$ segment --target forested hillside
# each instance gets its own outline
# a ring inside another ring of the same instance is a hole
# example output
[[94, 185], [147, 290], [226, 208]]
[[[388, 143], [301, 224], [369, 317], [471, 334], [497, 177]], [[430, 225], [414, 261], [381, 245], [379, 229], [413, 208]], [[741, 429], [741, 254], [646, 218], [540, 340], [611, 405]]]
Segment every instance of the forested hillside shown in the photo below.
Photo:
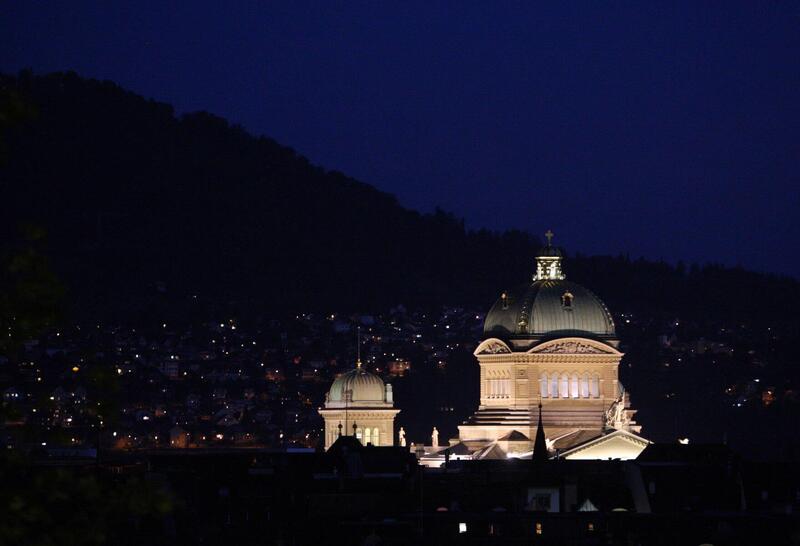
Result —
[[[0, 78], [4, 96], [24, 106], [20, 114], [4, 121], [5, 158], [0, 166], [5, 242], [11, 242], [20, 225], [34, 225], [47, 229], [47, 252], [67, 288], [73, 312], [118, 313], [140, 305], [154, 294], [179, 300], [196, 294], [208, 301], [236, 301], [253, 310], [377, 309], [394, 304], [490, 304], [503, 287], [529, 279], [539, 238], [522, 232], [467, 231], [462, 221], [442, 211], [427, 216], [401, 207], [394, 197], [338, 172], [328, 171], [267, 137], [256, 137], [214, 115], [202, 112], [177, 116], [170, 105], [147, 100], [112, 83], [85, 79], [71, 72], [37, 76], [25, 73]], [[707, 318], [730, 317], [772, 321], [791, 320], [800, 301], [800, 285], [794, 280], [720, 267], [684, 267], [618, 257], [571, 257], [564, 266], [569, 277], [594, 289], [614, 310]], [[508, 196], [514, 199], [529, 199], [532, 217], [540, 205], [532, 196]]]

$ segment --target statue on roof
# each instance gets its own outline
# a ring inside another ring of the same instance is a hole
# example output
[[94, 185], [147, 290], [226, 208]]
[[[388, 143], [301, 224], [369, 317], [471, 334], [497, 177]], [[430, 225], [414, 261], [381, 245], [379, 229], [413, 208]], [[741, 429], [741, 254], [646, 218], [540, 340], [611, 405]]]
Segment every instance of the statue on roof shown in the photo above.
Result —
[[606, 427], [613, 428], [620, 430], [625, 429], [629, 421], [625, 406], [625, 395], [623, 391], [615, 402], [609, 408], [606, 413]]

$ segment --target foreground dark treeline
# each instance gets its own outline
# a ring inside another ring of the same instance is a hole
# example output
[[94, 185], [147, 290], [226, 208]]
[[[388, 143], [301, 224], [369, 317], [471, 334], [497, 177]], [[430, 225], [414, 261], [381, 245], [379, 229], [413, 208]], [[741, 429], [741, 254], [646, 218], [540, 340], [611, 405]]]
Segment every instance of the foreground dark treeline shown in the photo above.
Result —
[[[257, 311], [377, 309], [396, 304], [490, 304], [503, 287], [529, 279], [538, 239], [521, 232], [466, 231], [462, 222], [443, 212], [427, 216], [400, 207], [394, 197], [337, 172], [328, 172], [266, 137], [257, 138], [209, 113], [192, 113], [177, 118], [171, 106], [144, 99], [109, 82], [83, 79], [72, 73], [35, 76], [26, 73], [0, 78], [5, 104], [14, 106], [13, 115], [5, 116], [3, 160], [0, 165], [5, 211], [2, 222], [7, 234], [21, 224], [40, 226], [48, 231], [48, 253], [71, 293], [72, 312], [92, 316], [115, 314], [128, 316], [155, 295], [168, 294], [175, 301], [196, 293], [215, 302], [232, 300]], [[576, 256], [566, 265], [569, 277], [598, 291], [614, 311], [769, 322], [797, 321], [794, 311], [800, 304], [800, 285], [795, 281], [721, 267], [674, 267], [661, 263], [614, 258]]]
[[[383, 545], [426, 544], [571, 544], [575, 545], [678, 544], [799, 544], [800, 536], [798, 477], [796, 467], [747, 463], [723, 446], [650, 446], [637, 461], [553, 461], [537, 464], [529, 460], [495, 461], [452, 461], [443, 469], [418, 468], [414, 456], [402, 447], [363, 447], [347, 436], [325, 453], [254, 449], [168, 450], [135, 453], [104, 452], [99, 461], [39, 454], [32, 464], [8, 466], [7, 458], [0, 459], [5, 479], [3, 494], [10, 502], [12, 519], [0, 529], [0, 535], [19, 544], [266, 544]], [[35, 485], [22, 487], [21, 476]]]

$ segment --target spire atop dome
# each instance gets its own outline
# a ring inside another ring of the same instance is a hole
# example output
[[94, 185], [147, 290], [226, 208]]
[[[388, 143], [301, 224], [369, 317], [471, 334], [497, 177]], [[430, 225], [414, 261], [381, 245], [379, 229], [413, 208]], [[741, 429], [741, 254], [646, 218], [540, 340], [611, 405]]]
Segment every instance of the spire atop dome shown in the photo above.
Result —
[[356, 368], [360, 370], [362, 365], [361, 358], [361, 343], [360, 332], [361, 328], [359, 325], [357, 328], [357, 353]]
[[542, 249], [536, 259], [536, 272], [533, 277], [533, 281], [546, 280], [563, 280], [566, 278], [561, 267], [561, 261], [562, 257], [559, 249], [552, 246], [552, 239], [554, 235], [552, 231], [548, 229], [544, 235], [547, 240], [547, 246]]
[[378, 375], [369, 371], [367, 366], [362, 366], [361, 357], [361, 329], [358, 325], [357, 330], [356, 367], [338, 375], [331, 385], [325, 398], [324, 407], [318, 408], [318, 412], [325, 422], [324, 432], [325, 448], [330, 450], [335, 444], [355, 446], [359, 448], [363, 445], [384, 446], [394, 446], [394, 419], [401, 410], [395, 409], [392, 388]]

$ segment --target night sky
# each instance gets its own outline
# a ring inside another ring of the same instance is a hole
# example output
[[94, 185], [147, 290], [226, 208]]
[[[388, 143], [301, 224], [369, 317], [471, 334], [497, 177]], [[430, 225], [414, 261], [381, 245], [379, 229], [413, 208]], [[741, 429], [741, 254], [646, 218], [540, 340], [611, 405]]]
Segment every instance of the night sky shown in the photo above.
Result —
[[466, 220], [468, 227], [519, 228], [539, 233], [551, 227], [567, 250], [726, 264], [800, 276], [800, 2], [743, 2], [709, 4], [629, 2], [443, 4], [398, 2], [211, 2], [197, 0], [178, 7], [162, 2], [12, 2], [4, 5], [0, 19], [0, 70], [11, 73], [27, 67], [38, 73], [70, 69], [90, 78], [110, 79], [135, 92], [175, 105], [179, 112], [207, 110], [292, 147], [318, 165], [341, 171], [396, 195], [408, 207], [430, 212], [437, 205]]

